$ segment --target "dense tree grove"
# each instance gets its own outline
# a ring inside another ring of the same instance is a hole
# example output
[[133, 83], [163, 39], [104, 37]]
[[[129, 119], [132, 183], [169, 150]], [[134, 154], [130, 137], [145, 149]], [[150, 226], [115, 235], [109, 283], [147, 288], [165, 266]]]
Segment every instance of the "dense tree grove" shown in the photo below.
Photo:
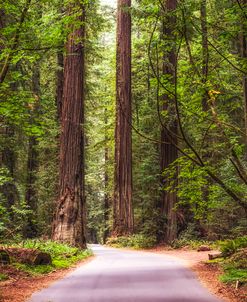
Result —
[[55, 240], [82, 247], [88, 242], [106, 242], [109, 237], [113, 236], [138, 234], [155, 242], [171, 243], [178, 239], [203, 239], [213, 240], [244, 235], [247, 229], [247, 9], [246, 0], [134, 0], [118, 0], [115, 6], [105, 5], [98, 0], [39, 0], [5, 0], [0, 3], [0, 239], [51, 237]]

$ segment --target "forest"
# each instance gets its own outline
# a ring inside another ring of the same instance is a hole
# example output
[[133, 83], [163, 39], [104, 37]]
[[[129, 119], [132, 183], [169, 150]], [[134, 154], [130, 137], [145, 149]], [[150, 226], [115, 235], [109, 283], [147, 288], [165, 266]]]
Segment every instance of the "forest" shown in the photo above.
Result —
[[[82, 259], [90, 257], [92, 253], [86, 244], [105, 244], [109, 246], [145, 249], [163, 246], [178, 248], [221, 248], [221, 255], [211, 255], [213, 263], [220, 262], [225, 273], [221, 279], [234, 285], [236, 290], [247, 282], [247, 80], [247, 0], [83, 0], [2, 0], [0, 4], [0, 265], [0, 281], [10, 278], [11, 274], [45, 274], [55, 269], [66, 268]], [[1, 266], [12, 261], [12, 269]]]
[[211, 242], [242, 237], [246, 248], [247, 220], [247, 0], [132, 0], [107, 1], [91, 0], [2, 0], [0, 4], [0, 243], [17, 242], [29, 239], [51, 240], [84, 249], [87, 243], [116, 244], [123, 246], [153, 247], [159, 243], [180, 247], [192, 241]]

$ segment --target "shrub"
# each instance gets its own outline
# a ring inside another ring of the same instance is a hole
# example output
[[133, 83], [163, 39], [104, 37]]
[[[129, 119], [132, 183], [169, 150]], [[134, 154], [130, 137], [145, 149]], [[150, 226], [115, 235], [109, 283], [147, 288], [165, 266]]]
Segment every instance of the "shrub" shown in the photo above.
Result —
[[186, 247], [192, 249], [198, 249], [201, 245], [205, 245], [210, 246], [212, 245], [212, 243], [204, 240], [190, 240], [182, 238], [181, 239], [177, 239], [175, 240], [171, 243], [171, 247], [175, 249]]
[[231, 255], [235, 253], [240, 249], [243, 248], [247, 248], [247, 236], [242, 236], [244, 237], [241, 237], [231, 240], [218, 241], [218, 245], [220, 246], [220, 249], [224, 257], [230, 256]]
[[128, 236], [110, 237], [107, 242], [108, 245], [115, 247], [129, 247], [137, 249], [148, 248], [152, 248], [156, 243], [156, 238], [152, 236], [148, 237], [142, 234], [133, 234], [135, 235]]

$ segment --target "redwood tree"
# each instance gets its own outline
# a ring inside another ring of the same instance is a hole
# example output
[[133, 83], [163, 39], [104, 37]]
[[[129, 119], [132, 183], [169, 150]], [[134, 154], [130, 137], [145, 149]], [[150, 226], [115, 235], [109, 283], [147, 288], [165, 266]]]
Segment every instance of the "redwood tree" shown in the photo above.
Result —
[[116, 235], [131, 234], [133, 231], [133, 225], [132, 192], [132, 149], [131, 126], [131, 13], [130, 15], [131, 0], [118, 0], [117, 27], [117, 69], [116, 92], [116, 115], [115, 138], [115, 186], [114, 190], [113, 217], [113, 233]]
[[[162, 109], [168, 112], [169, 120], [164, 128], [164, 124], [161, 130], [161, 142], [171, 142], [169, 143], [162, 143], [160, 150], [160, 159], [161, 171], [163, 171], [178, 158], [178, 153], [175, 146], [177, 139], [177, 122], [175, 116], [175, 95], [174, 90], [176, 73], [175, 72], [177, 62], [176, 55], [176, 49], [175, 44], [176, 38], [174, 34], [174, 29], [176, 25], [176, 18], [173, 13], [176, 8], [177, 2], [176, 0], [167, 0], [164, 4], [163, 10], [164, 8], [163, 30], [162, 34], [164, 43], [163, 68], [163, 76], [168, 82], [169, 90], [174, 93], [163, 92], [162, 101]], [[171, 192], [163, 191], [161, 197], [161, 210], [162, 214], [166, 219], [165, 235], [163, 241], [170, 242], [176, 238], [177, 232], [176, 212], [173, 210], [177, 200], [176, 192]], [[162, 179], [163, 184], [164, 184], [170, 181], [166, 179]]]
[[74, 2], [74, 5], [68, 9], [68, 16], [75, 10], [77, 13], [77, 19], [71, 27], [71, 32], [68, 37], [64, 65], [63, 101], [62, 108], [60, 146], [59, 187], [58, 198], [54, 217], [53, 228], [53, 239], [61, 242], [65, 242], [78, 247], [84, 248], [86, 244], [84, 233], [84, 204], [85, 200], [84, 187], [84, 134], [83, 130], [84, 116], [84, 82], [85, 74], [84, 51], [85, 29], [85, 8], [79, 0]]

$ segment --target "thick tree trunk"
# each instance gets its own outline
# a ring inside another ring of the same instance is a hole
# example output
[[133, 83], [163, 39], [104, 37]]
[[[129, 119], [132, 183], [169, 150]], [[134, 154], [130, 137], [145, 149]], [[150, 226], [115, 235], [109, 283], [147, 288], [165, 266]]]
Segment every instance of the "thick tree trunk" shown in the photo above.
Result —
[[85, 29], [85, 9], [78, 1], [77, 8], [82, 11], [77, 24], [73, 27], [72, 32], [69, 36], [66, 46], [66, 55], [64, 65], [64, 76], [63, 99], [61, 124], [60, 149], [59, 193], [53, 227], [53, 239], [57, 241], [63, 242], [83, 248], [86, 246], [84, 226], [84, 141], [83, 122], [84, 124], [84, 82], [85, 74], [84, 51]]
[[[174, 90], [175, 80], [176, 57], [175, 38], [173, 32], [176, 25], [176, 17], [171, 13], [176, 9], [177, 1], [175, 0], [169, 0], [164, 3], [166, 9], [165, 16], [163, 23], [163, 38], [165, 42], [169, 40], [167, 49], [164, 53], [163, 70], [163, 75], [171, 77], [170, 78], [171, 89]], [[161, 197], [161, 208], [162, 216], [165, 216], [166, 222], [165, 234], [163, 240], [166, 242], [172, 242], [177, 236], [177, 216], [174, 208], [177, 201], [177, 197], [175, 192], [169, 192], [163, 191]], [[175, 101], [173, 96], [166, 94], [164, 94], [162, 98], [163, 104], [163, 110], [168, 111], [170, 119], [169, 124], [167, 127], [173, 134], [173, 142], [176, 142], [176, 136], [178, 131], [177, 126], [177, 122], [174, 117], [175, 111]], [[161, 144], [160, 159], [161, 171], [163, 171], [178, 158], [177, 150], [173, 144]], [[170, 138], [166, 129], [162, 126], [161, 133], [161, 142], [169, 142]], [[163, 185], [170, 180], [164, 179], [162, 181]]]
[[133, 232], [134, 224], [132, 202], [132, 148], [131, 125], [131, 52], [131, 15], [129, 10], [131, 6], [131, 0], [118, 0], [117, 31], [117, 62], [116, 111], [115, 142], [115, 186], [114, 190], [113, 217], [113, 233], [116, 235], [130, 234]]

